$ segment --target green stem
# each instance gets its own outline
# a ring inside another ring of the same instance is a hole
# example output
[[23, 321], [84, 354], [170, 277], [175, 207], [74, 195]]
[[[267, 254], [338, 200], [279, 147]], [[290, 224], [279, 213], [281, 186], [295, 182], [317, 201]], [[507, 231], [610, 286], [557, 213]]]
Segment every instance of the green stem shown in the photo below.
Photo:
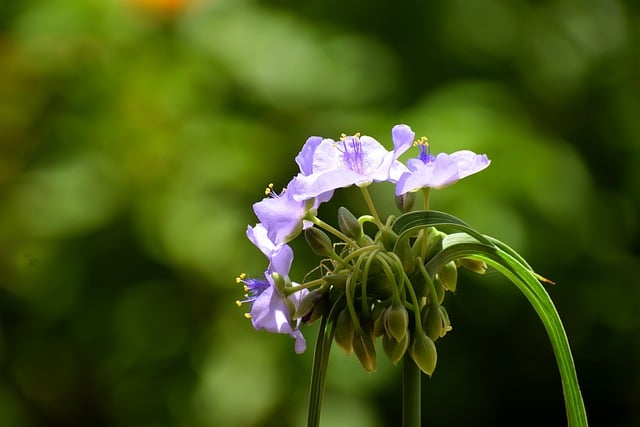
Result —
[[364, 197], [366, 203], [374, 219], [377, 226], [381, 229], [383, 226], [372, 199], [369, 192], [368, 191], [367, 187], [360, 187], [362, 193]]
[[325, 230], [344, 241], [346, 243], [357, 249], [359, 246], [354, 240], [350, 238], [340, 231], [329, 224], [323, 221], [315, 216], [308, 216], [304, 218], [312, 222], [316, 225]]
[[402, 403], [402, 427], [421, 427], [421, 372], [407, 351], [403, 358], [403, 366]]
[[423, 209], [426, 211], [430, 210], [429, 209], [430, 202], [429, 198], [430, 194], [430, 189], [429, 187], [425, 187], [422, 189], [423, 199]]

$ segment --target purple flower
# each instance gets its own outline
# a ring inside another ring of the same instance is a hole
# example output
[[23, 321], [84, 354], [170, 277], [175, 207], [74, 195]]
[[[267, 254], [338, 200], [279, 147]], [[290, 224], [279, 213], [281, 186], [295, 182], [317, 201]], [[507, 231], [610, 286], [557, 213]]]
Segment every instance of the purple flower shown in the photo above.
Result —
[[293, 252], [289, 246], [285, 244], [276, 245], [268, 238], [266, 228], [260, 224], [247, 228], [247, 236], [269, 259], [269, 266], [264, 275], [266, 280], [248, 278], [243, 274], [237, 278], [237, 282], [245, 284], [245, 299], [236, 303], [240, 306], [248, 302], [252, 305], [249, 315], [256, 330], [264, 329], [273, 333], [288, 334], [295, 339], [295, 353], [305, 352], [306, 344], [304, 337], [298, 328], [300, 321], [292, 319], [292, 314], [297, 308], [302, 298], [309, 292], [305, 289], [286, 297], [282, 288], [276, 285], [273, 273], [277, 273], [284, 279], [285, 283], [289, 283], [288, 275], [293, 259]]
[[266, 273], [269, 275], [273, 272], [288, 272], [291, 266], [293, 256], [293, 252], [290, 246], [283, 244], [276, 245], [269, 239], [266, 227], [262, 224], [258, 223], [255, 227], [248, 226], [246, 234], [249, 239], [255, 246], [259, 248], [269, 261], [269, 266]]
[[417, 158], [409, 159], [407, 163], [409, 171], [402, 174], [396, 185], [396, 195], [400, 195], [427, 187], [432, 188], [441, 188], [452, 184], [465, 177], [476, 173], [488, 167], [490, 162], [486, 155], [479, 155], [467, 150], [458, 151], [451, 154], [441, 153], [436, 156], [430, 155], [426, 138], [416, 142], [420, 147], [420, 154]]
[[355, 185], [362, 187], [374, 182], [387, 181], [396, 182], [407, 169], [397, 158], [409, 148], [415, 135], [407, 125], [396, 125], [391, 132], [395, 150], [389, 151], [373, 138], [365, 135], [344, 136], [338, 141], [316, 137], [309, 138], [296, 158], [301, 173], [298, 177], [298, 185], [293, 198], [297, 200], [308, 199], [339, 188]]
[[266, 192], [268, 196], [261, 201], [254, 204], [253, 209], [260, 222], [266, 230], [268, 238], [276, 245], [288, 242], [292, 240], [300, 233], [302, 229], [313, 225], [309, 222], [303, 220], [308, 213], [314, 213], [319, 204], [329, 200], [333, 196], [333, 191], [324, 192], [315, 196], [302, 199], [298, 198], [294, 198], [298, 191], [299, 184], [298, 177], [294, 177], [288, 184], [286, 188], [279, 194], [272, 191], [272, 185], [270, 185]]

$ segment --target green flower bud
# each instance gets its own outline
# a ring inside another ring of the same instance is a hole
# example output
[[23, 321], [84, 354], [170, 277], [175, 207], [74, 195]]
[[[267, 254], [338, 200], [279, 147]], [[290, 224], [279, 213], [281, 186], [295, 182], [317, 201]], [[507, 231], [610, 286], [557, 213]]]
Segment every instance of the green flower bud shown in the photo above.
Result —
[[433, 227], [428, 228], [428, 242], [427, 253], [425, 259], [425, 261], [429, 260], [438, 253], [442, 250], [444, 237], [447, 235]]
[[437, 275], [433, 281], [433, 283], [436, 293], [436, 300], [440, 305], [443, 301], [445, 296], [445, 289], [442, 281]]
[[397, 341], [401, 341], [406, 334], [409, 323], [409, 317], [407, 309], [398, 301], [394, 301], [385, 311], [384, 316], [384, 324], [387, 335], [392, 337]]
[[326, 281], [329, 285], [341, 287], [344, 287], [349, 276], [348, 272], [344, 273], [334, 273], [328, 274], [322, 277], [322, 279]]
[[329, 237], [322, 231], [314, 227], [310, 227], [312, 228], [307, 228], [304, 232], [304, 237], [310, 247], [315, 254], [322, 257], [330, 257], [333, 253], [333, 246], [331, 241]]
[[376, 369], [376, 352], [372, 334], [368, 331], [364, 330], [361, 332], [356, 332], [354, 336], [352, 347], [355, 354], [361, 364], [367, 372], [374, 372]]
[[452, 329], [449, 320], [448, 314], [443, 306], [437, 306], [435, 310], [430, 307], [426, 307], [422, 315], [423, 327], [426, 334], [435, 342], [438, 338], [444, 337], [446, 333]]
[[338, 211], [338, 225], [341, 232], [350, 237], [356, 240], [360, 239], [363, 235], [363, 229], [357, 218], [345, 207], [340, 207]]
[[431, 376], [436, 367], [437, 357], [437, 351], [434, 342], [420, 329], [416, 329], [412, 342], [408, 349], [409, 353], [416, 364], [425, 374]]
[[326, 290], [324, 289], [315, 289], [307, 294], [300, 302], [296, 310], [293, 315], [293, 319], [303, 318], [304, 324], [311, 324], [323, 315], [324, 315], [327, 307]]
[[438, 276], [442, 282], [444, 288], [450, 291], [455, 292], [457, 284], [457, 267], [454, 261], [451, 261], [443, 266], [439, 272], [438, 271]]
[[415, 256], [413, 252], [407, 239], [403, 239], [401, 242], [394, 247], [394, 252], [402, 262], [403, 270], [410, 276], [414, 271], [416, 267], [415, 260]]
[[433, 309], [430, 305], [423, 308], [421, 315], [422, 319], [422, 325], [425, 333], [434, 341], [439, 338], [442, 327], [442, 320], [438, 310]]
[[410, 333], [407, 331], [402, 340], [398, 341], [386, 334], [383, 335], [382, 340], [383, 349], [385, 353], [389, 359], [394, 365], [398, 363], [402, 358], [406, 351], [409, 345], [410, 339]]
[[387, 251], [392, 251], [394, 247], [398, 237], [399, 236], [388, 227], [381, 228], [376, 237], [376, 241], [377, 240], [384, 246]]
[[409, 192], [402, 195], [395, 197], [395, 203], [399, 210], [403, 213], [410, 211], [413, 207], [415, 200], [415, 193]]
[[336, 319], [336, 325], [334, 335], [334, 339], [337, 345], [348, 355], [353, 351], [354, 329], [354, 325], [350, 314], [348, 308], [344, 308], [338, 315]]
[[486, 272], [487, 266], [485, 262], [477, 260], [466, 258], [462, 258], [457, 260], [456, 260], [458, 264], [466, 269], [479, 274], [483, 274]]
[[373, 308], [372, 312], [373, 326], [373, 335], [375, 339], [381, 336], [385, 333], [384, 318], [385, 318], [384, 314], [385, 314], [387, 308], [385, 304], [381, 303], [377, 303]]

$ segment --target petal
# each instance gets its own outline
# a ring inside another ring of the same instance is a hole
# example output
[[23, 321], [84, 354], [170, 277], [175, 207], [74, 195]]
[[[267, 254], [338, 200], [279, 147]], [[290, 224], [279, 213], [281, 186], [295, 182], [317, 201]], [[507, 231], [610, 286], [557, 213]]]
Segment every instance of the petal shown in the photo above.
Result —
[[304, 353], [306, 349], [306, 341], [303, 335], [299, 329], [294, 329], [289, 335], [295, 339], [295, 352], [298, 354]]
[[302, 228], [302, 218], [305, 214], [303, 206], [300, 202], [294, 202], [290, 197], [279, 197], [277, 198], [266, 198], [261, 201], [254, 204], [253, 209], [259, 220], [267, 230], [268, 238], [276, 245], [290, 241]]
[[415, 139], [415, 134], [409, 126], [403, 124], [399, 124], [394, 126], [392, 130], [392, 138], [394, 145], [394, 153], [396, 153], [395, 158], [396, 158], [407, 150], [411, 147]]
[[457, 163], [459, 174], [459, 180], [465, 177], [476, 173], [488, 167], [491, 162], [486, 155], [480, 155], [468, 150], [462, 150], [451, 154], [450, 157]]
[[283, 333], [290, 334], [293, 330], [289, 322], [290, 316], [288, 305], [285, 297], [276, 292], [272, 285], [259, 295], [254, 302], [251, 311], [251, 318], [253, 326], [257, 330], [264, 329], [273, 333]]
[[305, 175], [310, 175], [313, 171], [313, 157], [316, 150], [318, 146], [322, 141], [322, 137], [313, 136], [308, 139], [295, 159], [296, 163], [299, 165], [301, 173]]
[[337, 169], [341, 167], [343, 163], [341, 153], [338, 149], [334, 140], [330, 139], [324, 139], [316, 145], [311, 159], [303, 161], [304, 170], [300, 169], [303, 175], [309, 175]]
[[352, 185], [364, 185], [373, 181], [366, 176], [364, 176], [350, 170], [332, 170], [321, 173], [313, 174], [309, 176], [304, 176], [299, 178], [299, 186], [297, 192], [292, 196], [301, 200], [310, 199], [332, 191], [338, 188], [348, 187]]

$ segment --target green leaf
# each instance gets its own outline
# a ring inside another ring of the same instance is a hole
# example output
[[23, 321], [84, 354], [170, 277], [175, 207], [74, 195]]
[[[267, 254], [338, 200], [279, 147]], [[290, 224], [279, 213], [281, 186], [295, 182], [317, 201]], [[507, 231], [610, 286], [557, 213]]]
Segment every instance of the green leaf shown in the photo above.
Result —
[[530, 268], [506, 251], [501, 249], [493, 249], [495, 250], [478, 252], [474, 257], [485, 262], [499, 271], [515, 284], [528, 300], [540, 318], [550, 339], [560, 373], [569, 427], [586, 427], [588, 423], [584, 403], [579, 386], [576, 371], [567, 336], [558, 313], [551, 299], [543, 285], [538, 281], [537, 276]]
[[449, 214], [443, 212], [430, 210], [426, 211], [422, 210], [420, 211], [413, 211], [402, 215], [397, 218], [392, 225], [392, 230], [399, 235], [395, 246], [398, 246], [402, 240], [407, 239], [422, 229], [428, 227], [435, 227], [439, 230], [448, 233], [463, 232], [474, 237], [478, 241], [489, 245], [493, 245], [492, 241], [458, 218]]

